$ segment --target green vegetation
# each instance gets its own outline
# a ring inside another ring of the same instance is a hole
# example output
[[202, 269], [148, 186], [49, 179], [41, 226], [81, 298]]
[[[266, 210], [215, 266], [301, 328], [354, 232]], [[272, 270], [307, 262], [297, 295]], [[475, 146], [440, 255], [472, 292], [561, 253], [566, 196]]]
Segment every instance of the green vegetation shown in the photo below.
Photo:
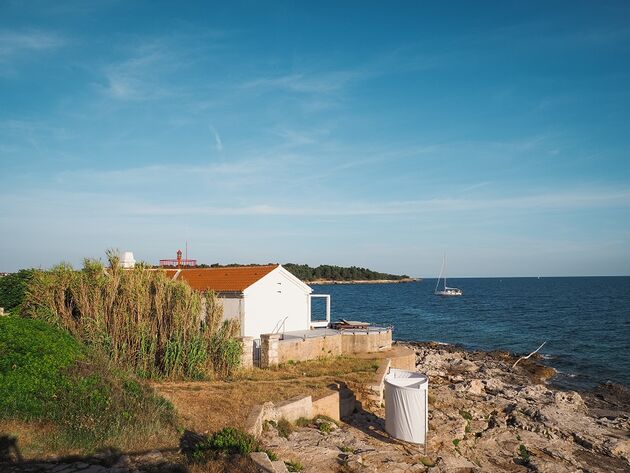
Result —
[[337, 421], [330, 417], [325, 415], [321, 415], [321, 414], [314, 418], [315, 421], [325, 422], [339, 426], [339, 424]]
[[212, 450], [219, 451], [231, 454], [238, 454], [247, 455], [256, 450], [258, 446], [256, 439], [252, 436], [244, 432], [234, 428], [227, 427], [213, 434], [208, 440], [207, 447]]
[[471, 427], [472, 415], [467, 411], [463, 410], [459, 410], [459, 413], [466, 421], [465, 433], [470, 433], [471, 431]]
[[303, 470], [303, 466], [299, 461], [295, 460], [291, 461], [286, 461], [284, 462], [289, 472], [299, 472]]
[[344, 267], [328, 265], [321, 265], [315, 268], [305, 265], [288, 263], [282, 266], [300, 279], [304, 281], [324, 280], [339, 281], [362, 280], [400, 280], [410, 278], [406, 275], [395, 275], [377, 272], [364, 268], [354, 266], [350, 267]]
[[127, 445], [139, 436], [156, 436], [168, 431], [174, 431], [173, 408], [167, 401], [155, 395], [151, 389], [138, 383], [124, 374], [110, 368], [106, 362], [97, 358], [83, 345], [66, 333], [39, 321], [10, 316], [0, 318], [0, 419], [29, 422], [44, 422], [55, 427], [55, 435], [49, 441], [55, 441], [58, 448], [69, 448], [89, 451], [105, 444]]
[[277, 455], [273, 451], [266, 449], [262, 449], [261, 451], [267, 454], [267, 455], [271, 461], [276, 461], [279, 459]]
[[36, 270], [30, 269], [23, 269], [19, 271], [0, 278], [0, 307], [3, 307], [7, 311], [11, 311], [18, 308], [22, 304], [26, 291], [27, 286], [32, 276]]
[[2, 317], [0, 321], [0, 418], [7, 418], [15, 415], [26, 420], [36, 419], [54, 410], [56, 403], [55, 396], [65, 388], [69, 381], [65, 370], [85, 358], [85, 351], [81, 345], [69, 335], [54, 329], [41, 322], [13, 317]]
[[327, 434], [331, 433], [333, 429], [333, 424], [332, 424], [328, 422], [321, 422], [320, 424], [319, 422], [318, 428], [320, 431], [321, 432]]
[[233, 338], [239, 330], [237, 321], [222, 321], [222, 308], [213, 292], [201, 294], [192, 290], [186, 283], [169, 279], [163, 271], [149, 269], [141, 265], [131, 270], [121, 269], [117, 254], [108, 251], [109, 268], [105, 268], [99, 261], [86, 260], [81, 271], [75, 271], [68, 265], [59, 265], [49, 271], [35, 271], [30, 279], [22, 306], [22, 315], [42, 320], [66, 330], [81, 342], [105, 354], [117, 365], [133, 369], [140, 376], [151, 378], [202, 378], [211, 373], [221, 377], [229, 376], [239, 363], [242, 345]]
[[293, 426], [287, 419], [283, 418], [277, 422], [276, 427], [280, 436], [285, 438], [288, 439], [290, 435], [294, 430]]
[[230, 427], [226, 427], [203, 439], [195, 444], [189, 456], [194, 462], [204, 462], [222, 455], [248, 455], [253, 452], [257, 451], [266, 452], [270, 459], [278, 459], [274, 453], [263, 448], [259, 441], [251, 435], [240, 430]]
[[455, 447], [458, 447], [461, 441], [460, 439], [454, 439], [452, 442]]
[[299, 417], [295, 423], [297, 427], [308, 427], [312, 422], [312, 420], [304, 417], [300, 417], [300, 419]]
[[518, 455], [522, 464], [526, 466], [530, 464], [530, 453], [526, 447], [525, 445], [521, 444], [519, 446]]

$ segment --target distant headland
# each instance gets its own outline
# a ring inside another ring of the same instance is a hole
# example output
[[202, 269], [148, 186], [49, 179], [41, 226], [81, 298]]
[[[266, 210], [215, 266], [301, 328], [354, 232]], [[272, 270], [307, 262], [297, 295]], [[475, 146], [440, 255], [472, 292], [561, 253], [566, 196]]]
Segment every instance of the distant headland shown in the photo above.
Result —
[[[371, 284], [394, 283], [406, 283], [420, 281], [421, 279], [417, 278], [413, 278], [407, 275], [398, 275], [374, 271], [366, 268], [354, 266], [346, 267], [331, 265], [321, 265], [314, 267], [304, 264], [287, 263], [282, 266], [296, 277], [309, 284]], [[206, 267], [210, 268], [244, 266], [240, 264], [231, 264], [221, 265], [217, 263], [212, 265], [200, 264], [196, 266], [200, 268]], [[254, 264], [250, 266], [258, 266]]]

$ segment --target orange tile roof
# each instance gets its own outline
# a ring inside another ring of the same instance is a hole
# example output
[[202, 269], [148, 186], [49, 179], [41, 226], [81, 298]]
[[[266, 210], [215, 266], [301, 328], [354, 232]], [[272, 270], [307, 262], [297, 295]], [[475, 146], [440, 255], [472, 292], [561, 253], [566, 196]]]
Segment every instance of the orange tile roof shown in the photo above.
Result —
[[[213, 290], [216, 292], [241, 292], [247, 288], [279, 266], [279, 265], [254, 266], [249, 266], [214, 268], [182, 269], [176, 279], [185, 281], [195, 290]], [[169, 277], [173, 277], [177, 274], [177, 270], [169, 270], [166, 271]]]

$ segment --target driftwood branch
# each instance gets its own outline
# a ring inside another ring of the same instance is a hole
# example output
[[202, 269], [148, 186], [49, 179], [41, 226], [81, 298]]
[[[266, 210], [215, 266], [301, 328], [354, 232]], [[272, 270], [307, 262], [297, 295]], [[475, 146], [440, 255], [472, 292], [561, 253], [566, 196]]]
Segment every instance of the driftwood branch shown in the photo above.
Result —
[[514, 369], [518, 363], [522, 360], [528, 359], [529, 358], [540, 350], [546, 343], [546, 341], [544, 341], [535, 351], [531, 352], [529, 355], [522, 357], [521, 357], [512, 365], [512, 369]]

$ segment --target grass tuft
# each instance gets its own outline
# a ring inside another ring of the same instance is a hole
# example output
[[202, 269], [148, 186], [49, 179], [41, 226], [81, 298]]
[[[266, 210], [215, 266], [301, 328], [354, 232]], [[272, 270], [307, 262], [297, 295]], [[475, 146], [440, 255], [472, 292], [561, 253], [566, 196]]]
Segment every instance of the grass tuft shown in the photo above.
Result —
[[530, 464], [530, 453], [524, 444], [520, 444], [519, 447], [518, 454], [521, 464], [525, 465], [526, 466]]
[[287, 420], [288, 419], [282, 418], [277, 423], [276, 427], [278, 431], [278, 434], [282, 437], [288, 439], [290, 435], [294, 430], [294, 429], [293, 425]]
[[289, 472], [298, 472], [302, 471], [304, 467], [303, 466], [299, 461], [295, 460], [291, 461], [285, 461], [285, 464]]

